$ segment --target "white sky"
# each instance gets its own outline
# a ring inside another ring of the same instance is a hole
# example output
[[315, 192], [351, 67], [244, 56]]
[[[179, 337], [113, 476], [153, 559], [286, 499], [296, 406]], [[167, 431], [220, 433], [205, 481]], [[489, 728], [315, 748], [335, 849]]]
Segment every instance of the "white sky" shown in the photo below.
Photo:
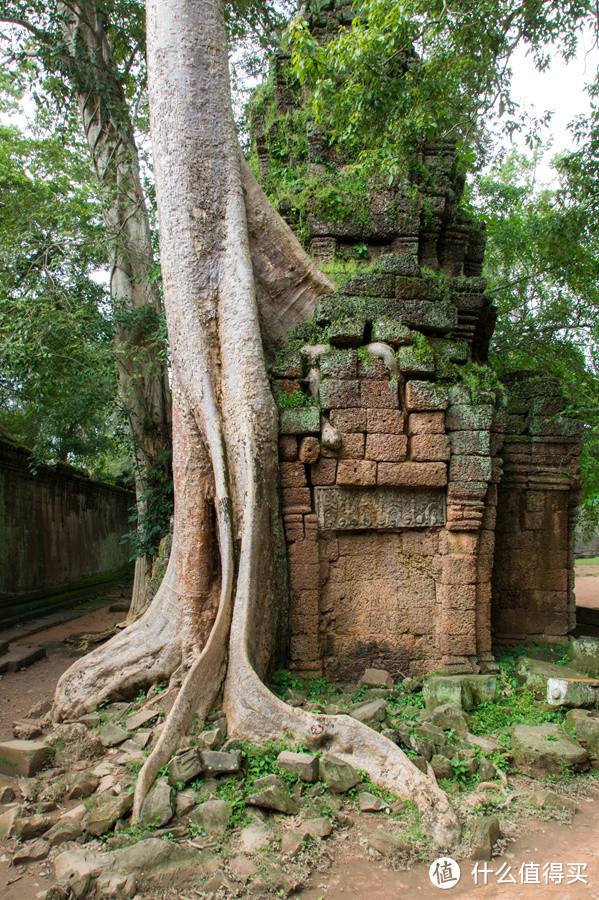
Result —
[[[591, 34], [581, 34], [579, 50], [576, 57], [567, 64], [561, 57], [556, 56], [549, 69], [541, 72], [535, 69], [533, 60], [520, 49], [514, 56], [512, 63], [513, 77], [512, 82], [514, 99], [530, 114], [540, 116], [547, 110], [553, 113], [549, 126], [540, 134], [543, 141], [552, 138], [552, 148], [536, 171], [539, 180], [549, 184], [554, 178], [549, 159], [557, 153], [574, 148], [574, 141], [567, 125], [578, 115], [589, 113], [590, 103], [583, 86], [592, 81], [599, 68], [599, 50], [593, 44]], [[527, 150], [523, 137], [518, 137], [515, 142], [520, 149]]]

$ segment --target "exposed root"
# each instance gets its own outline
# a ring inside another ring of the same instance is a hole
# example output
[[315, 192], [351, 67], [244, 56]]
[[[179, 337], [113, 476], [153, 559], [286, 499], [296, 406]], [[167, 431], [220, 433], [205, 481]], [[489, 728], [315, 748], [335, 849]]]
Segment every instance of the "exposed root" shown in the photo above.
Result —
[[180, 609], [175, 596], [175, 566], [173, 554], [161, 586], [150, 606], [143, 616], [104, 644], [73, 664], [61, 677], [56, 688], [52, 718], [56, 721], [80, 716], [103, 700], [131, 694], [137, 687], [168, 679], [181, 662]]
[[[357, 769], [365, 771], [373, 782], [404, 799], [414, 801], [435, 842], [440, 846], [452, 846], [459, 840], [461, 831], [456, 814], [443, 791], [438, 787], [435, 780], [423, 774], [395, 744], [367, 726], [348, 716], [315, 715], [289, 706], [272, 694], [249, 667], [230, 665], [224, 704], [230, 735], [265, 743], [278, 733], [313, 750], [328, 750]], [[241, 668], [245, 669], [243, 677], [239, 677]]]

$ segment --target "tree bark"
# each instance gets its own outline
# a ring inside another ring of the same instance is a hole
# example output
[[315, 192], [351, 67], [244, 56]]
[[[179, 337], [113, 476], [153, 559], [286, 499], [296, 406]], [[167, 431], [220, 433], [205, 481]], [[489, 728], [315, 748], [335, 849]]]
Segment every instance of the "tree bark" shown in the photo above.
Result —
[[[139, 664], [141, 628], [151, 630], [175, 581], [177, 617], [182, 684], [158, 740], [138, 777], [132, 819], [137, 820], [147, 791], [196, 716], [201, 724], [221, 691], [230, 735], [263, 742], [283, 734], [316, 750], [330, 749], [397, 795], [415, 800], [437, 843], [452, 844], [460, 834], [455, 813], [433, 777], [422, 774], [395, 744], [350, 717], [317, 715], [288, 707], [263, 684], [275, 653], [280, 596], [285, 594], [286, 567], [277, 485], [277, 414], [266, 373], [261, 327], [279, 344], [288, 326], [307, 317], [318, 297], [330, 290], [330, 283], [321, 275], [249, 176], [240, 152], [231, 107], [226, 37], [221, 0], [151, 0], [148, 12], [148, 35], [151, 123], [158, 202], [165, 303], [174, 374], [175, 529], [172, 558], [163, 589], [143, 618], [96, 653], [91, 681], [85, 659], [61, 678], [54, 711], [63, 716], [92, 705], [108, 680], [114, 693], [114, 667], [127, 665], [128, 652], [141, 680], [148, 677]], [[211, 567], [217, 540], [219, 572]]]
[[[60, 18], [66, 50], [72, 62], [76, 97], [91, 157], [102, 191], [111, 271], [110, 290], [115, 312], [115, 347], [121, 398], [129, 423], [134, 456], [139, 541], [147, 543], [146, 522], [156, 519], [156, 507], [170, 490], [171, 429], [170, 414], [171, 401], [166, 364], [156, 338], [156, 327], [162, 314], [162, 302], [154, 276], [155, 265], [147, 209], [139, 171], [139, 159], [128, 107], [101, 14], [92, 0], [60, 6]], [[138, 618], [147, 605], [153, 555], [147, 553], [137, 557], [129, 620]]]

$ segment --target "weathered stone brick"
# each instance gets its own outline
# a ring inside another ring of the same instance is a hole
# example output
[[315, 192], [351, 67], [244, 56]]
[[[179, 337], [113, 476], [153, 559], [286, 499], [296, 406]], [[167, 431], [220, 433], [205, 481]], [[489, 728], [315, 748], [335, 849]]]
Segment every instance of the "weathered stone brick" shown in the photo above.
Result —
[[366, 408], [397, 408], [399, 404], [398, 395], [398, 383], [395, 381], [369, 381], [363, 380], [360, 385], [361, 405]]
[[304, 538], [304, 526], [303, 522], [304, 516], [300, 513], [291, 513], [283, 516], [284, 527], [286, 540], [289, 543], [297, 541], [302, 541]]
[[291, 487], [289, 488], [282, 488], [281, 497], [282, 506], [284, 512], [311, 512], [311, 500], [309, 487]]
[[461, 585], [477, 583], [477, 558], [472, 555], [456, 555], [446, 556], [443, 561], [442, 582], [448, 584]]
[[307, 487], [305, 471], [303, 464], [298, 461], [293, 462], [280, 462], [281, 483], [283, 487]]
[[376, 473], [377, 465], [374, 461], [366, 460], [340, 460], [338, 464], [337, 479], [337, 483], [341, 485], [350, 486], [357, 485], [372, 486], [376, 484]]
[[280, 411], [280, 431], [283, 435], [294, 434], [303, 434], [319, 432], [320, 428], [320, 411], [316, 406], [293, 409], [284, 409]]
[[[319, 586], [319, 568], [318, 564], [310, 564], [304, 565], [290, 559], [289, 564], [289, 570], [290, 586], [295, 590], [307, 589], [317, 591]], [[290, 549], [301, 545], [301, 543], [308, 543], [306, 541], [290, 545]]]
[[318, 535], [318, 523], [316, 514], [311, 513], [304, 516], [304, 528], [306, 541], [315, 541]]
[[348, 409], [331, 409], [330, 420], [331, 424], [342, 432], [351, 433], [366, 431], [366, 423], [367, 419], [366, 412], [363, 408], [352, 408]]
[[451, 443], [452, 453], [457, 456], [489, 456], [491, 452], [491, 433], [488, 431], [455, 431], [450, 433], [449, 438]]
[[407, 327], [396, 320], [385, 318], [379, 318], [373, 323], [372, 336], [373, 341], [381, 341], [394, 346], [408, 345], [411, 341], [411, 332]]
[[365, 437], [363, 433], [351, 433], [342, 435], [341, 449], [338, 453], [339, 458], [360, 459], [364, 457]]
[[439, 462], [410, 462], [394, 463], [380, 462], [377, 466], [377, 484], [384, 486], [415, 487], [444, 487], [447, 483], [447, 468], [445, 463]]
[[379, 461], [391, 461], [400, 462], [406, 459], [407, 451], [407, 436], [400, 434], [394, 434], [374, 433], [367, 436], [365, 455], [367, 459]]
[[325, 409], [359, 407], [361, 402], [360, 397], [360, 386], [358, 380], [342, 380], [324, 379], [320, 386], [319, 393], [321, 406]]
[[486, 430], [490, 429], [493, 418], [493, 407], [489, 405], [479, 405], [475, 406], [461, 405], [449, 406], [446, 416], [447, 429], [454, 431], [471, 431]]
[[419, 434], [443, 434], [445, 431], [445, 413], [439, 411], [434, 412], [426, 412], [410, 413], [408, 419], [408, 431], [410, 435]]
[[448, 401], [447, 390], [444, 386], [425, 381], [410, 380], [406, 384], [406, 406], [409, 411], [420, 412], [446, 410], [448, 405]]
[[455, 656], [459, 655], [462, 656], [474, 655], [476, 652], [476, 638], [475, 634], [462, 635], [450, 634], [442, 634], [440, 638], [440, 643], [441, 649], [444, 654]]
[[436, 367], [434, 355], [430, 354], [426, 354], [414, 347], [400, 347], [397, 354], [397, 360], [400, 371], [409, 375], [422, 376], [434, 376]]
[[366, 323], [366, 319], [357, 316], [337, 322], [333, 322], [329, 327], [328, 337], [331, 344], [338, 346], [358, 346], [363, 343]]
[[312, 484], [316, 486], [325, 486], [334, 484], [336, 479], [337, 464], [337, 460], [332, 458], [321, 458], [312, 466], [311, 473]]
[[[360, 352], [358, 356], [358, 377], [361, 379], [382, 380], [388, 378], [389, 372], [383, 361], [379, 358], [368, 352]], [[365, 350], [367, 348], [360, 348]]]
[[357, 353], [355, 349], [344, 349], [322, 354], [319, 359], [320, 370], [323, 378], [327, 377], [339, 379], [355, 379], [357, 371]]
[[403, 552], [409, 556], [417, 556], [434, 557], [439, 548], [439, 534], [435, 533], [429, 533], [425, 531], [415, 530], [413, 531], [407, 531], [402, 534], [402, 546]]
[[404, 429], [404, 415], [401, 411], [394, 409], [369, 408], [366, 411], [367, 432], [394, 434], [402, 434]]
[[449, 477], [451, 481], [470, 482], [474, 482], [479, 483], [488, 480], [491, 476], [491, 461], [489, 457], [452, 456], [450, 464]]
[[441, 583], [437, 585], [437, 602], [444, 608], [459, 608], [475, 610], [477, 599], [477, 588], [475, 584], [449, 584]]
[[301, 440], [299, 450], [299, 458], [302, 464], [313, 464], [318, 460], [320, 453], [320, 446], [316, 437], [308, 436]]
[[279, 438], [279, 459], [286, 461], [295, 461], [298, 457], [298, 446], [296, 437], [293, 435], [281, 435]]
[[410, 458], [415, 461], [449, 461], [451, 454], [451, 449], [448, 437], [443, 434], [418, 434], [410, 438]]

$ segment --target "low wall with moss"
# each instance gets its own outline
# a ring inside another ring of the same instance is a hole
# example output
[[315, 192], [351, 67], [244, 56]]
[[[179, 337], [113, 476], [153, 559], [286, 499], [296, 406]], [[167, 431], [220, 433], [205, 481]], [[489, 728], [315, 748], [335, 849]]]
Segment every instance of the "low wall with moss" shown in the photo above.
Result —
[[130, 529], [129, 516], [135, 498], [131, 492], [117, 487], [93, 481], [74, 468], [64, 465], [34, 465], [29, 452], [16, 444], [0, 440], [0, 606], [3, 599], [26, 593], [70, 584], [86, 578], [117, 570], [127, 563], [130, 555], [130, 547], [121, 540]]

